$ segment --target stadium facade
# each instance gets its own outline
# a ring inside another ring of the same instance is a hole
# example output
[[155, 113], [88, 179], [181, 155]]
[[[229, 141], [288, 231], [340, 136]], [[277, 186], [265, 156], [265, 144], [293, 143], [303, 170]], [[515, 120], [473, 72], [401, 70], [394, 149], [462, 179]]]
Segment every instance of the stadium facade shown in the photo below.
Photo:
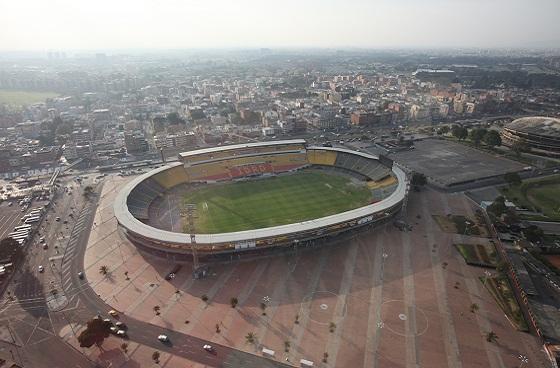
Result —
[[[388, 159], [342, 148], [322, 147], [308, 147], [305, 140], [292, 140], [243, 144], [202, 149], [179, 154], [179, 162], [165, 165], [140, 176], [127, 183], [117, 195], [114, 205], [114, 212], [123, 235], [143, 251], [178, 261], [190, 259], [194, 250], [200, 258], [216, 258], [237, 253], [257, 253], [266, 249], [292, 246], [335, 235], [357, 228], [387, 221], [399, 212], [408, 195], [408, 181], [405, 173]], [[291, 224], [235, 232], [211, 234], [192, 234], [168, 231], [150, 225], [150, 204], [169, 190], [183, 184], [244, 180], [250, 177], [272, 176], [307, 168], [314, 167], [330, 170], [340, 170], [360, 177], [376, 185], [390, 185], [390, 194], [380, 200], [359, 208], [324, 217]]]
[[560, 119], [548, 117], [523, 117], [515, 120], [505, 126], [501, 132], [503, 144], [509, 147], [513, 146], [517, 142], [522, 142], [530, 149], [532, 153], [549, 156], [560, 157]]

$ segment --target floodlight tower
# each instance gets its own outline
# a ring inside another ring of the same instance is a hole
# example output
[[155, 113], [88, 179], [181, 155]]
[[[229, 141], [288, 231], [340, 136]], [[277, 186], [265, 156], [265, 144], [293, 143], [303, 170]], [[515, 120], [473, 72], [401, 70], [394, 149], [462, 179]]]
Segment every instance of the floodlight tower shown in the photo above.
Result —
[[196, 209], [196, 204], [186, 204], [186, 208], [187, 224], [190, 237], [191, 248], [193, 260], [193, 272], [196, 276], [196, 273], [199, 268], [199, 263], [198, 256], [196, 248], [196, 233], [195, 229]]

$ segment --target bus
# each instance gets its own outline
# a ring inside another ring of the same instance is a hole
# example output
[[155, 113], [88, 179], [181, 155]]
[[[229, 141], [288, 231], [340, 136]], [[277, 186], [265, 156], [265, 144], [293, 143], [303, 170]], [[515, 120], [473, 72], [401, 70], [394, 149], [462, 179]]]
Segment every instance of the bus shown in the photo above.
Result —
[[11, 237], [12, 239], [17, 241], [20, 240], [24, 240], [28, 238], [28, 235], [15, 235]]
[[32, 226], [28, 224], [24, 224], [24, 225], [17, 226], [13, 229], [15, 230], [26, 229], [30, 229]]
[[34, 217], [30, 217], [25, 220], [25, 223], [29, 224], [30, 223], [38, 222], [40, 219], [40, 217], [38, 216], [32, 216]]
[[22, 230], [15, 231], [8, 234], [8, 236], [22, 234], [28, 234], [29, 232], [30, 231], [26, 229], [22, 229]]

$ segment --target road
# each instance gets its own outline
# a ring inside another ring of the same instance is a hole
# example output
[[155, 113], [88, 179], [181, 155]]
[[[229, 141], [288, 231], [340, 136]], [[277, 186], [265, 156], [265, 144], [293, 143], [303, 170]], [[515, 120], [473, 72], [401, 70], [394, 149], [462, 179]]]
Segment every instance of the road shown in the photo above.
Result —
[[[81, 188], [76, 187], [70, 196], [65, 192], [57, 201], [44, 224], [45, 235], [50, 248], [43, 250], [41, 246], [32, 244], [25, 262], [25, 267], [15, 284], [17, 301], [11, 302], [4, 306], [0, 317], [7, 320], [11, 330], [16, 332], [16, 341], [22, 348], [25, 358], [38, 366], [59, 367], [67, 367], [71, 362], [72, 366], [91, 367], [95, 365], [56, 336], [55, 332], [71, 323], [83, 325], [95, 315], [100, 314], [107, 318], [107, 313], [112, 307], [104, 302], [89, 285], [86, 279], [80, 279], [77, 274], [83, 270], [84, 257], [89, 236], [94, 220], [98, 194], [94, 195], [89, 201], [83, 198]], [[121, 314], [120, 320], [127, 324], [129, 340], [211, 367], [245, 367], [250, 368], [265, 367], [289, 367], [289, 365], [211, 342], [196, 337], [160, 327]], [[156, 339], [159, 334], [167, 334], [171, 340], [165, 345]], [[202, 349], [203, 344], [211, 344], [216, 352], [210, 353]], [[51, 355], [43, 352], [52, 350], [67, 353]], [[48, 265], [43, 273], [38, 272], [39, 264]], [[57, 295], [54, 304], [52, 290], [57, 289]], [[61, 364], [60, 357], [66, 355], [71, 361], [63, 360]], [[96, 193], [101, 193], [101, 185], [98, 185]], [[46, 299], [51, 300], [49, 312]], [[53, 221], [58, 216], [62, 218], [60, 222]], [[74, 217], [67, 216], [74, 210]], [[68, 221], [68, 226], [63, 223], [64, 219]], [[84, 182], [83, 187], [90, 182]], [[38, 351], [38, 346], [44, 346]]]

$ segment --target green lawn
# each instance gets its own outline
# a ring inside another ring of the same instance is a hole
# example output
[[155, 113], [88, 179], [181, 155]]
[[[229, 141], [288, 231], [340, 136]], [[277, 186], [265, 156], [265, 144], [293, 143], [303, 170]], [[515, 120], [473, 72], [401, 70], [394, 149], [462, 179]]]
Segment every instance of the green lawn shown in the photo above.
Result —
[[520, 186], [507, 187], [502, 190], [504, 196], [518, 205], [542, 213], [547, 217], [544, 219], [560, 221], [560, 176], [556, 175], [555, 176], [525, 180]]
[[197, 233], [213, 233], [230, 232], [275, 226], [313, 219], [353, 209], [369, 204], [371, 200], [371, 193], [365, 185], [357, 185], [348, 178], [340, 176], [310, 171], [304, 171], [293, 174], [251, 181], [216, 184], [203, 187], [185, 195], [183, 203], [197, 203], [197, 218], [195, 224]]
[[47, 98], [51, 98], [59, 96], [59, 94], [54, 92], [46, 92], [26, 91], [4, 90], [0, 90], [0, 104], [4, 104], [20, 106], [25, 105], [31, 104], [39, 102], [44, 102]]

